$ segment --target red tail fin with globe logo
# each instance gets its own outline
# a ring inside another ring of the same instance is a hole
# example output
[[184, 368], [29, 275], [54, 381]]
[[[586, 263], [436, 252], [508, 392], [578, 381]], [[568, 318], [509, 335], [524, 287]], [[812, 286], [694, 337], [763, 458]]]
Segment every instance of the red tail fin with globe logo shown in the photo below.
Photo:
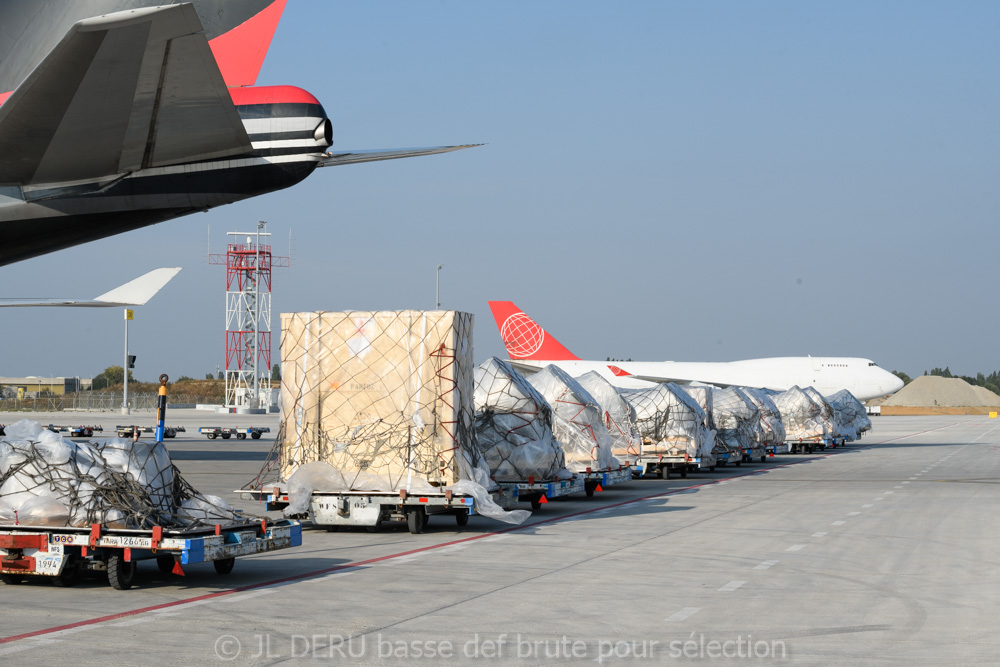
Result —
[[538, 361], [553, 361], [578, 360], [578, 357], [574, 355], [531, 318], [510, 301], [490, 301], [489, 305], [502, 339], [511, 359], [520, 359]]

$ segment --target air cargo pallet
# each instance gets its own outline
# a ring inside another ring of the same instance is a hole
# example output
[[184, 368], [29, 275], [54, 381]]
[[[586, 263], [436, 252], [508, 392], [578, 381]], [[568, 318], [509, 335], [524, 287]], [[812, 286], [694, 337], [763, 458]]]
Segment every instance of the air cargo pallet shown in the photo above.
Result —
[[[155, 427], [151, 426], [127, 425], [117, 425], [115, 428], [119, 438], [128, 438], [133, 437], [136, 430], [140, 433], [145, 434], [155, 433]], [[186, 431], [185, 427], [178, 426], [176, 427], [165, 427], [163, 435], [164, 438], [175, 438], [177, 433]]]
[[155, 560], [161, 572], [183, 574], [182, 566], [212, 562], [218, 575], [232, 572], [236, 557], [298, 546], [301, 542], [301, 525], [296, 521], [263, 522], [245, 522], [204, 529], [168, 529], [157, 527], [150, 530], [110, 529], [94, 523], [90, 528], [23, 526], [0, 526], [0, 580], [9, 585], [21, 583], [26, 577], [49, 577], [56, 586], [72, 586], [86, 570], [105, 572], [112, 587], [118, 590], [131, 589], [139, 560]]
[[577, 477], [581, 477], [584, 484], [584, 490], [587, 497], [592, 497], [598, 489], [602, 490], [607, 487], [632, 481], [633, 477], [633, 469], [629, 466], [623, 466], [615, 470], [592, 472], [577, 473]]
[[510, 482], [497, 482], [501, 489], [506, 489], [515, 492], [515, 497], [518, 502], [530, 502], [532, 509], [536, 511], [551, 498], [586, 492], [585, 479], [578, 474], [567, 480], [535, 480], [532, 476], [526, 480]]
[[270, 427], [216, 427], [203, 427], [199, 428], [199, 433], [205, 435], [210, 439], [215, 439], [219, 437], [223, 439], [229, 439], [234, 436], [238, 439], [245, 439], [248, 435], [253, 439], [261, 439], [261, 434], [270, 432]]

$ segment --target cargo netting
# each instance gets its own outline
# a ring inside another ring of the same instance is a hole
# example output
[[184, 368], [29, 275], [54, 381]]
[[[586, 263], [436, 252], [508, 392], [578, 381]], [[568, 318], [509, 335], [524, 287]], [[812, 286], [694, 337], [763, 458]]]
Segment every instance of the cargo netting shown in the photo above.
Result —
[[6, 436], [0, 439], [0, 523], [39, 526], [65, 526], [84, 527], [97, 523], [109, 528], [128, 529], [150, 529], [157, 526], [169, 528], [203, 528], [242, 520], [222, 498], [197, 492], [182, 476], [162, 443], [116, 439], [93, 440], [85, 443], [68, 440], [32, 421], [23, 420], [6, 427]]
[[836, 432], [836, 418], [832, 407], [826, 400], [819, 391], [812, 387], [806, 387], [801, 390], [820, 408], [820, 418], [823, 422], [825, 437], [832, 438]]
[[553, 431], [563, 450], [567, 468], [573, 472], [617, 470], [621, 466], [611, 452], [611, 437], [604, 423], [602, 406], [574, 378], [557, 366], [550, 365], [527, 378], [533, 387], [547, 400], [553, 411]]
[[761, 389], [742, 387], [740, 389], [747, 398], [757, 407], [760, 417], [760, 426], [761, 442], [766, 445], [776, 445], [784, 442], [786, 438], [785, 428], [781, 420], [780, 412], [769, 394]]
[[762, 448], [760, 443], [762, 438], [760, 412], [757, 407], [740, 388], [734, 387], [721, 388], [711, 387], [711, 393], [713, 422], [717, 432], [716, 440], [732, 454], [738, 455], [737, 461], [752, 450]]
[[281, 396], [283, 417], [281, 475], [286, 481], [302, 463], [326, 461], [343, 474], [351, 490], [417, 490], [428, 486], [443, 487], [463, 479], [488, 481], [488, 470], [474, 443], [472, 314], [451, 311], [332, 312], [283, 313], [281, 342], [282, 372]]
[[871, 422], [864, 405], [849, 391], [845, 389], [824, 398], [833, 409], [835, 416], [837, 432], [837, 437], [842, 437], [849, 441], [857, 440], [865, 432], [871, 428]]
[[639, 455], [642, 442], [636, 427], [636, 411], [609, 381], [594, 370], [575, 378], [580, 384], [602, 407], [604, 414], [604, 422], [612, 440], [611, 453], [619, 459], [633, 459]]
[[476, 444], [474, 410], [473, 315], [458, 311], [410, 311], [282, 313], [281, 345], [281, 398], [283, 421], [279, 434], [278, 475], [292, 486], [292, 478], [304, 464], [323, 462], [298, 478], [299, 501], [292, 504], [298, 508], [311, 491], [449, 491], [474, 495], [479, 514], [523, 521], [525, 513], [505, 513], [490, 500], [489, 490], [495, 487], [488, 466]]
[[711, 453], [714, 446], [714, 433], [709, 426], [710, 422], [706, 411], [684, 388], [672, 383], [662, 383], [647, 389], [619, 389], [620, 394], [635, 408], [637, 429], [643, 441], [642, 450], [643, 455], [666, 454], [679, 448], [693, 458]]
[[797, 386], [774, 395], [773, 400], [779, 411], [786, 433], [786, 441], [792, 441], [828, 437], [832, 426], [831, 422], [823, 415], [825, 402], [821, 404], [814, 401], [810, 395]]
[[552, 433], [552, 410], [545, 398], [507, 361], [492, 356], [475, 370], [475, 426], [477, 446], [485, 459], [495, 480], [513, 482], [533, 479], [540, 480], [555, 480], [566, 467], [563, 449]]

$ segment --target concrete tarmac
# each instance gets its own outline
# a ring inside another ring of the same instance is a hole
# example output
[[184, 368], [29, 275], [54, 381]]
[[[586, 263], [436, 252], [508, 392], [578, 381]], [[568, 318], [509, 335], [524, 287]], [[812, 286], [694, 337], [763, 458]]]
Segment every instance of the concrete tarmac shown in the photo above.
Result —
[[[994, 664], [1000, 651], [997, 516], [1000, 510], [1000, 421], [979, 417], [875, 417], [874, 430], [859, 443], [818, 455], [778, 456], [767, 462], [669, 480], [637, 480], [587, 498], [555, 499], [517, 528], [475, 516], [461, 529], [448, 517], [435, 517], [424, 534], [410, 535], [403, 526], [379, 532], [305, 530], [302, 547], [239, 559], [231, 575], [217, 576], [211, 566], [190, 566], [185, 577], [160, 574], [152, 563], [143, 563], [133, 590], [116, 591], [97, 578], [63, 590], [43, 581], [0, 587], [3, 602], [0, 659], [28, 663], [70, 659], [77, 663], [196, 664], [350, 663], [355, 664], [559, 664], [783, 661], [798, 664]], [[254, 513], [261, 508], [231, 493], [258, 472], [272, 444], [277, 417], [221, 415], [169, 410], [167, 423], [193, 427], [182, 437], [166, 443], [185, 477], [200, 491], [220, 495]], [[272, 434], [260, 440], [207, 440], [191, 431], [209, 425], [272, 425]], [[72, 422], [122, 424], [122, 416], [95, 415]], [[39, 421], [66, 423], [65, 414]]]

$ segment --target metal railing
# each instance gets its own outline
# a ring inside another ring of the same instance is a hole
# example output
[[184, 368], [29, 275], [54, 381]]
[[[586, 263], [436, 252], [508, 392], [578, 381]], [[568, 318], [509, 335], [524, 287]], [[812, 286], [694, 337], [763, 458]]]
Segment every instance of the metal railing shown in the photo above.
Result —
[[[55, 396], [32, 396], [21, 398], [0, 398], [0, 412], [58, 412], [65, 411], [108, 412], [119, 412], [122, 406], [122, 395], [119, 391], [114, 393], [96, 392], [81, 392]], [[129, 393], [129, 409], [137, 411], [156, 411], [157, 393], [137, 393]], [[205, 403], [223, 403], [222, 396], [216, 399], [183, 395], [170, 395], [169, 404], [175, 405]]]

